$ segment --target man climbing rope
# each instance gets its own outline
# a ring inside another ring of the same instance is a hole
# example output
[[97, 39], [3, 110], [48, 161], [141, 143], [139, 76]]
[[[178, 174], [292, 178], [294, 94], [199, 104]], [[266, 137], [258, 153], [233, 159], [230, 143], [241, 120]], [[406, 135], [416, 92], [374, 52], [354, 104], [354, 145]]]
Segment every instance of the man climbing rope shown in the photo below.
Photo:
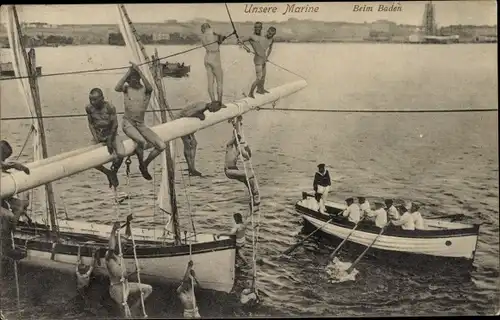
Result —
[[94, 88], [90, 91], [89, 98], [90, 103], [85, 108], [87, 114], [88, 124], [93, 138], [92, 142], [97, 144], [104, 143], [107, 147], [109, 153], [115, 155], [115, 159], [110, 169], [108, 169], [101, 165], [95, 168], [106, 175], [109, 183], [109, 187], [117, 188], [119, 184], [117, 173], [120, 167], [123, 162], [123, 158], [126, 156], [123, 144], [117, 133], [118, 129], [118, 121], [115, 107], [110, 103], [104, 99], [104, 94], [100, 88]]
[[[207, 73], [208, 87], [208, 94], [213, 104], [217, 106], [226, 107], [222, 105], [223, 89], [223, 73], [220, 52], [220, 46], [228, 37], [215, 33], [209, 23], [203, 23], [201, 27], [201, 33], [202, 31], [201, 39], [202, 43], [206, 50], [204, 61], [205, 68]], [[215, 99], [214, 90], [214, 81], [217, 85], [217, 100]]]
[[[124, 103], [123, 130], [126, 135], [137, 143], [135, 152], [139, 162], [139, 168], [142, 175], [146, 180], [152, 180], [152, 176], [148, 173], [148, 166], [166, 147], [165, 142], [155, 133], [145, 125], [144, 120], [146, 111], [150, 101], [153, 88], [138, 66], [131, 61], [132, 66], [124, 76], [120, 79], [115, 88], [116, 92], [123, 92], [124, 96]], [[149, 142], [155, 149], [151, 151], [146, 160], [144, 160], [144, 152]], [[141, 84], [141, 78], [144, 84]]]
[[[197, 143], [194, 133], [181, 137], [184, 145], [184, 156], [186, 160], [188, 167], [189, 175], [194, 176], [203, 176], [200, 172], [196, 170], [195, 165], [195, 159], [196, 155]], [[183, 109], [174, 117], [177, 119], [186, 117], [193, 117], [198, 118], [203, 121], [205, 118], [204, 112], [207, 110], [214, 112], [212, 106], [213, 103], [208, 103], [201, 101], [190, 104]]]
[[242, 250], [245, 246], [246, 240], [246, 229], [248, 225], [250, 219], [246, 219], [244, 222], [241, 213], [234, 213], [233, 218], [235, 223], [233, 227], [229, 233], [221, 233], [217, 235], [217, 237], [224, 236], [236, 236], [236, 248], [237, 258], [239, 258], [243, 264], [243, 265], [247, 265], [247, 262], [242, 253]]
[[141, 284], [133, 282], [128, 282], [125, 275], [126, 271], [125, 265], [121, 265], [122, 261], [120, 256], [122, 253], [119, 246], [123, 247], [126, 241], [122, 240], [122, 244], [118, 245], [118, 233], [120, 230], [120, 222], [115, 222], [112, 227], [111, 234], [109, 241], [109, 246], [105, 256], [106, 265], [110, 280], [110, 285], [109, 289], [110, 297], [121, 307], [125, 317], [128, 317], [131, 310], [138, 307], [141, 303], [141, 299], [140, 296], [130, 309], [127, 302], [129, 295], [139, 293], [142, 291], [144, 295], [144, 301], [152, 292], [152, 287], [147, 284]]
[[[274, 37], [276, 33], [276, 27], [269, 27], [265, 36], [260, 35], [260, 31], [262, 28], [262, 24], [259, 22], [257, 22], [255, 28], [254, 34], [248, 37], [239, 40], [239, 44], [243, 45], [247, 40], [251, 45], [254, 50], [254, 60], [256, 75], [256, 79], [253, 83], [250, 90], [248, 96], [254, 98], [254, 90], [258, 87], [257, 93], [262, 94], [269, 93], [264, 87], [266, 72], [266, 63], [272, 51], [274, 41]], [[258, 32], [259, 34], [255, 34]]]
[[237, 136], [233, 135], [232, 139], [226, 144], [225, 165], [225, 173], [228, 178], [237, 180], [245, 184], [253, 196], [251, 200], [253, 202], [253, 206], [258, 206], [260, 203], [260, 197], [258, 189], [256, 186], [255, 177], [253, 176], [249, 176], [248, 179], [250, 185], [248, 185], [246, 175], [244, 170], [239, 170], [237, 166], [237, 162], [240, 154], [240, 149], [238, 146], [238, 141], [242, 148], [241, 156], [248, 161], [251, 157], [251, 150], [249, 146], [243, 141], [241, 141], [241, 137], [238, 133]]
[[[0, 251], [1, 269], [3, 270], [9, 260], [18, 260], [22, 259], [26, 256], [26, 252], [18, 249], [13, 249], [11, 236], [15, 229], [21, 215], [26, 215], [26, 210], [29, 205], [29, 201], [19, 199], [15, 197], [9, 197], [9, 198], [1, 200], [0, 215]], [[20, 163], [13, 161], [6, 161], [11, 156], [13, 151], [11, 145], [5, 140], [0, 140], [0, 163], [1, 171], [8, 173], [8, 170], [13, 169], [24, 172], [29, 175], [31, 170]]]
[[187, 268], [184, 277], [180, 285], [177, 289], [177, 292], [182, 303], [184, 308], [183, 314], [184, 318], [201, 318], [197, 305], [196, 301], [195, 292], [195, 287], [200, 285], [199, 284], [193, 269], [193, 261], [189, 260]]
[[81, 252], [79, 246], [78, 251], [77, 261], [75, 270], [76, 278], [76, 290], [78, 295], [83, 301], [85, 307], [87, 307], [89, 302], [88, 295], [92, 273], [97, 263], [98, 259], [97, 255], [98, 251], [95, 249], [93, 251], [91, 264], [88, 266], [84, 264], [81, 258]]

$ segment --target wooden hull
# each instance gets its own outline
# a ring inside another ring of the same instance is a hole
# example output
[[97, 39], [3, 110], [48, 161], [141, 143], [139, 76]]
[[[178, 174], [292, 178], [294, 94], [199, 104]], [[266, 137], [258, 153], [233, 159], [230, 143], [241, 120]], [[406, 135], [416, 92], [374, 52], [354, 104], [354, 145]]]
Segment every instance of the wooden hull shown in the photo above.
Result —
[[[371, 250], [377, 250], [388, 253], [390, 252], [411, 255], [416, 255], [424, 257], [463, 260], [472, 263], [475, 255], [479, 230], [479, 225], [468, 225], [435, 220], [426, 220], [429, 230], [404, 230], [395, 226], [389, 226], [373, 245]], [[369, 246], [381, 230], [370, 221], [363, 221], [346, 241], [364, 247]], [[348, 221], [344, 218], [335, 216], [333, 220], [322, 228], [323, 233], [344, 240], [354, 227], [354, 223]], [[309, 209], [303, 200], [296, 203], [296, 209], [308, 223], [317, 228], [323, 225], [332, 217]], [[326, 211], [330, 214], [336, 214], [345, 209], [345, 205], [328, 202]]]
[[[175, 284], [180, 283], [184, 275], [188, 262], [192, 258], [198, 279], [202, 288], [215, 291], [228, 292], [232, 290], [235, 279], [235, 260], [236, 246], [234, 238], [225, 237], [215, 240], [213, 235], [203, 234], [197, 234], [194, 241], [194, 235], [187, 234], [188, 242], [180, 245], [174, 245], [172, 235], [162, 236], [162, 230], [134, 228], [132, 230], [137, 245], [136, 250], [139, 263], [141, 279], [150, 279], [160, 283]], [[81, 254], [85, 263], [90, 265], [93, 247], [98, 247], [101, 264], [97, 271], [107, 275], [104, 259], [110, 229], [108, 225], [95, 224], [73, 221], [58, 221], [62, 239], [54, 246], [48, 235], [47, 228], [42, 224], [38, 224], [36, 229], [21, 222], [15, 235], [15, 242], [17, 247], [27, 247], [27, 257], [22, 260], [23, 264], [46, 267], [69, 272], [74, 272], [79, 242], [81, 247]], [[123, 253], [128, 273], [136, 270], [132, 244], [130, 239], [123, 249]], [[189, 243], [192, 238], [191, 257]], [[89, 244], [82, 243], [86, 241], [94, 241]]]

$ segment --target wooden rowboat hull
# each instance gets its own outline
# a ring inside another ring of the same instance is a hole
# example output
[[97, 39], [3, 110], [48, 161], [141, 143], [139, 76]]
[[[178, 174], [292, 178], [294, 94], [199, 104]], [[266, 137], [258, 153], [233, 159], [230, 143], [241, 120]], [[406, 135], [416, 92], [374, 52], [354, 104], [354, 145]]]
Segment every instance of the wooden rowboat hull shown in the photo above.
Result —
[[[429, 230], [404, 230], [395, 226], [389, 226], [373, 245], [371, 249], [387, 253], [396, 253], [408, 255], [417, 255], [423, 257], [463, 260], [472, 263], [476, 252], [479, 230], [479, 225], [471, 225], [435, 220], [426, 220]], [[335, 218], [321, 229], [322, 233], [338, 239], [345, 239], [354, 227], [354, 223], [346, 221], [344, 217], [331, 216], [331, 214], [338, 214], [347, 207], [341, 203], [327, 202], [327, 214], [322, 214], [308, 208], [305, 200], [297, 202], [295, 208], [302, 215], [303, 219], [316, 228], [322, 227], [331, 217]], [[362, 221], [346, 242], [356, 244], [364, 248], [370, 245], [380, 232], [380, 228], [376, 227], [372, 221]]]
[[[190, 259], [194, 261], [194, 266], [201, 288], [205, 289], [229, 293], [234, 286], [235, 276], [236, 243], [234, 238], [222, 237], [216, 240], [213, 235], [205, 234], [197, 234], [194, 241], [194, 235], [187, 234], [188, 242], [180, 245], [174, 245], [172, 236], [168, 235], [162, 238], [162, 230], [156, 230], [137, 228], [132, 228], [136, 245], [136, 249], [140, 270], [141, 279], [150, 279], [156, 282], [175, 285], [181, 282]], [[21, 222], [14, 236], [16, 246], [27, 248], [27, 257], [22, 260], [22, 264], [30, 265], [74, 273], [79, 243], [83, 262], [87, 264], [91, 264], [93, 248], [97, 246], [101, 264], [95, 271], [107, 275], [104, 258], [110, 229], [108, 225], [93, 224], [77, 221], [59, 221], [61, 239], [55, 246], [49, 236], [46, 225], [38, 224], [36, 229]], [[122, 250], [126, 266], [129, 273], [136, 269], [132, 245], [130, 239]], [[94, 242], [85, 245], [85, 240]], [[192, 239], [191, 254], [189, 243]]]

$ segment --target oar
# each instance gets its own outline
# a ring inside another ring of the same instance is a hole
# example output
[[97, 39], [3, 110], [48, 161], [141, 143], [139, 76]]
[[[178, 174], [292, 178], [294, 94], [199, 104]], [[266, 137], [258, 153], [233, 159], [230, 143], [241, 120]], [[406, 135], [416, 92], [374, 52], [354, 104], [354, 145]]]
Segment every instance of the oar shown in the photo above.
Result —
[[293, 246], [282, 253], [282, 255], [287, 255], [293, 251], [303, 243], [314, 234], [328, 224], [335, 218], [333, 216], [332, 218], [319, 227], [310, 234], [305, 238], [301, 241]]
[[454, 214], [450, 215], [445, 215], [430, 217], [426, 217], [426, 219], [451, 219], [455, 220], [462, 219], [466, 217], [464, 214]]
[[384, 226], [379, 233], [372, 242], [363, 252], [353, 263], [347, 270], [346, 272], [349, 274], [354, 268], [355, 266], [362, 258], [374, 244], [382, 234], [387, 226], [388, 226], [388, 224]]
[[361, 218], [360, 221], [357, 222], [354, 227], [348, 235], [337, 247], [330, 255], [329, 258], [330, 261], [340, 249], [342, 246], [348, 239], [353, 233], [355, 231], [359, 224], [362, 220]]

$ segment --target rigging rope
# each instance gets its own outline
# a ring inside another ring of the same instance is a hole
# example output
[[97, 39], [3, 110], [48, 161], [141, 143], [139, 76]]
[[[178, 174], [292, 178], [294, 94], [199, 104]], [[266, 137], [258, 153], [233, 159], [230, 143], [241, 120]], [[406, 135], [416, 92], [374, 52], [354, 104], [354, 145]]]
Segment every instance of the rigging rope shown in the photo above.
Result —
[[[399, 110], [395, 109], [381, 110], [357, 109], [318, 109], [296, 108], [279, 108], [261, 107], [257, 107], [256, 110], [261, 111], [271, 111], [294, 112], [308, 112], [339, 113], [409, 113], [461, 113], [484, 112], [498, 112], [498, 108], [489, 108], [467, 109], [428, 109], [406, 110]], [[39, 117], [4, 117], [0, 119], [5, 121], [20, 120], [42, 118], [64, 118], [87, 117], [87, 114], [63, 114], [61, 115], [50, 115]], [[155, 109], [147, 110], [144, 112], [151, 112], [162, 111]], [[183, 110], [181, 108], [173, 108], [169, 110], [176, 111]], [[117, 114], [122, 114], [125, 112], [117, 112]]]
[[[145, 306], [144, 299], [144, 294], [141, 283], [140, 272], [140, 267], [139, 262], [137, 256], [136, 245], [134, 237], [133, 232], [130, 226], [130, 223], [132, 216], [131, 200], [130, 199], [127, 201], [128, 205], [128, 211], [129, 215], [127, 218], [127, 230], [130, 230], [130, 237], [132, 242], [133, 248], [134, 260], [136, 269], [137, 277], [138, 282], [140, 290], [140, 296], [142, 309], [143, 313], [143, 317], [146, 318], [148, 317]], [[127, 192], [130, 196], [130, 178], [128, 172], [126, 176], [126, 182]], [[129, 219], [128, 217], [130, 217], [130, 221]]]
[[[250, 202], [252, 230], [252, 263], [253, 261], [252, 289], [257, 296], [256, 282], [257, 272], [256, 258], [257, 250], [257, 242], [259, 222], [255, 225], [254, 210], [255, 212], [254, 203], [254, 195], [250, 184], [250, 180], [248, 172], [243, 155], [243, 148], [241, 145], [241, 141], [237, 138], [239, 133], [242, 141], [245, 141], [243, 137], [241, 125], [241, 120], [238, 119], [239, 117], [233, 120], [233, 125], [234, 127], [233, 131], [237, 144], [239, 151], [239, 156], [242, 162], [245, 174], [245, 176], [250, 196]], [[257, 180], [252, 168], [251, 167], [253, 177], [255, 189], [258, 190]], [[258, 211], [259, 221], [260, 219], [260, 208]], [[239, 128], [240, 132], [237, 132]]]
[[[103, 68], [74, 71], [54, 73], [38, 75], [37, 77], [46, 77], [53, 76], [70, 75], [99, 72], [108, 71], [123, 70], [131, 68], [130, 66], [122, 66], [124, 67]], [[160, 58], [157, 60], [163, 60], [199, 49], [218, 42], [217, 40], [212, 42], [205, 45], [201, 45], [166, 56]], [[0, 81], [3, 81], [19, 79], [29, 78], [29, 76], [23, 76], [19, 77], [0, 78]], [[137, 64], [138, 66], [145, 65], [151, 62], [144, 62], [146, 63]], [[231, 34], [226, 37], [228, 38], [233, 34]]]
[[[17, 307], [17, 311], [18, 319], [21, 319], [21, 312], [20, 297], [19, 278], [18, 274], [17, 261], [13, 260], [14, 265], [14, 269], [16, 285], [16, 289]], [[15, 250], [15, 248], [14, 235], [12, 231], [11, 233], [12, 249]]]
[[[122, 272], [121, 276], [120, 281], [122, 285], [123, 300], [122, 305], [124, 309], [126, 317], [131, 317], [130, 309], [129, 308], [126, 297], [126, 293], [129, 291], [129, 287], [128, 280], [125, 284], [124, 274], [126, 273], [125, 262], [123, 256], [120, 233], [121, 229], [119, 228], [115, 230], [118, 244], [120, 264]], [[115, 221], [119, 221], [120, 217], [120, 213], [119, 206], [118, 197], [116, 188], [113, 188], [116, 216]], [[110, 235], [113, 236], [115, 235]]]

